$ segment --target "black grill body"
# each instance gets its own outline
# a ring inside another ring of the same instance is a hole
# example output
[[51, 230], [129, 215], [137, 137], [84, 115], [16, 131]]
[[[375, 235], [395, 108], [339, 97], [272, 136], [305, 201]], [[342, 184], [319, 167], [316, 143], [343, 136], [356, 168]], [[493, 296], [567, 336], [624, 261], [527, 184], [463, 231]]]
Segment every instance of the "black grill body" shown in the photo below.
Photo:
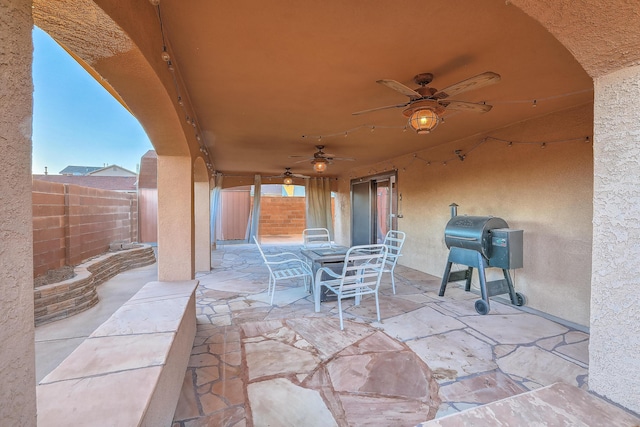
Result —
[[[490, 307], [489, 297], [504, 294], [509, 294], [512, 304], [520, 306], [524, 304], [525, 300], [522, 294], [515, 292], [513, 284], [508, 270], [522, 267], [523, 230], [509, 230], [507, 222], [500, 218], [489, 216], [455, 216], [450, 219], [445, 228], [445, 243], [450, 250], [447, 264], [440, 289], [439, 295], [443, 297], [448, 282], [466, 280], [465, 290], [470, 292], [473, 269], [478, 269], [482, 299], [475, 302], [475, 309], [480, 314], [488, 314]], [[504, 279], [487, 282], [485, 271], [489, 267], [502, 268]], [[468, 266], [466, 270], [451, 272], [452, 263]]]
[[481, 253], [487, 259], [491, 257], [492, 241], [492, 237], [491, 233], [492, 229], [508, 228], [508, 224], [503, 219], [495, 217], [469, 216], [456, 216], [449, 221], [445, 228], [445, 242], [447, 248], [456, 247], [473, 250]]

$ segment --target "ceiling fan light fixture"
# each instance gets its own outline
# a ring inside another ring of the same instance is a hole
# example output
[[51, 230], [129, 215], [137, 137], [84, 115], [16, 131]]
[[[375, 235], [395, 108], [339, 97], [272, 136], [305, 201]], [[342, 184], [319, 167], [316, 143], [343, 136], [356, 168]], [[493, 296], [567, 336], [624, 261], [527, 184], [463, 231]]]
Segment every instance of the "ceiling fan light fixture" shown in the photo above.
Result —
[[286, 176], [283, 181], [283, 184], [286, 185], [291, 185], [293, 184], [293, 180], [292, 177], [288, 176]]
[[436, 112], [429, 108], [419, 108], [412, 113], [409, 122], [410, 126], [419, 134], [426, 134], [431, 132], [439, 123], [440, 119]]
[[316, 173], [321, 173], [325, 171], [327, 167], [327, 163], [325, 159], [321, 158], [317, 158], [312, 161], [313, 167]]

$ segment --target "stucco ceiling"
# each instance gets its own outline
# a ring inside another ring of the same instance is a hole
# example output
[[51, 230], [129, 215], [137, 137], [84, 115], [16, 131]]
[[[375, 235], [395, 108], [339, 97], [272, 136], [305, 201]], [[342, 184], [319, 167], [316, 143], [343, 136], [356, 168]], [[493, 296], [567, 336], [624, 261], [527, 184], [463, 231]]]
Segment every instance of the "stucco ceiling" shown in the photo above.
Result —
[[[457, 140], [474, 135], [481, 137], [513, 123], [593, 101], [592, 80], [571, 55], [549, 32], [514, 6], [503, 0], [396, 0], [258, 1], [161, 0], [157, 10], [161, 19], [142, 29], [151, 40], [160, 40], [163, 34], [171, 59], [186, 90], [184, 96], [198, 124], [216, 170], [228, 174], [279, 174], [288, 166], [295, 172], [314, 176], [309, 160], [318, 144], [324, 145], [327, 152], [356, 161], [335, 161], [324, 175], [347, 175], [356, 167], [364, 166], [436, 146], [453, 151]], [[408, 98], [375, 82], [379, 79], [392, 79], [415, 89], [414, 74], [429, 72], [435, 74], [431, 86], [440, 89], [488, 70], [501, 74], [500, 83], [460, 94], [451, 99], [492, 104], [494, 109], [486, 113], [448, 111], [444, 123], [426, 136], [403, 130], [407, 123], [401, 109], [389, 109], [356, 116], [353, 112], [406, 102]], [[161, 57], [156, 42], [139, 47], [147, 57]]]

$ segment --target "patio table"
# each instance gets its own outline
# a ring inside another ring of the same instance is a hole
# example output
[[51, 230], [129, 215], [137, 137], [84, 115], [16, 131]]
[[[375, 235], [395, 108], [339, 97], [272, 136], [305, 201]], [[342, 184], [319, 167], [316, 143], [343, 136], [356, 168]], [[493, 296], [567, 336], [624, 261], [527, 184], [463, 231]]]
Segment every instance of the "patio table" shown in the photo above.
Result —
[[[301, 254], [308, 259], [312, 267], [313, 275], [314, 279], [319, 268], [323, 267], [327, 267], [337, 272], [342, 270], [345, 255], [348, 250], [348, 248], [344, 246], [334, 246], [330, 248], [306, 249], [301, 251]], [[322, 296], [322, 292], [315, 292], [315, 284], [311, 287], [314, 295], [315, 309], [316, 313], [320, 311], [320, 302], [323, 301]]]

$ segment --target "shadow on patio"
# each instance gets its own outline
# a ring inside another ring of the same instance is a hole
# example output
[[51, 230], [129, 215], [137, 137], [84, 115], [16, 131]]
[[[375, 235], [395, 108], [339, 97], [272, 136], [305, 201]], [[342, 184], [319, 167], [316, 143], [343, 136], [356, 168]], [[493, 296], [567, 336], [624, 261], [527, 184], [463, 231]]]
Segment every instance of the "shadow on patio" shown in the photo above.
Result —
[[[450, 283], [445, 297], [438, 297], [440, 279], [399, 265], [396, 271], [397, 294], [393, 296], [389, 275], [384, 275], [380, 299], [382, 322], [376, 322], [374, 298], [364, 298], [361, 305], [347, 307], [345, 332], [339, 330], [336, 302], [323, 302], [321, 313], [314, 313], [313, 298], [306, 293], [300, 281], [278, 286], [273, 307], [269, 305], [266, 293], [268, 275], [255, 245], [221, 245], [213, 254], [212, 272], [197, 275], [200, 285], [197, 291], [197, 333], [173, 427], [268, 425], [344, 426], [367, 425], [386, 425], [409, 426], [560, 382], [587, 389], [588, 333], [493, 299], [491, 313], [482, 317], [475, 312], [474, 303], [478, 296]], [[266, 244], [267, 251], [274, 253], [284, 250], [276, 244]], [[288, 251], [300, 247], [286, 245]]]

